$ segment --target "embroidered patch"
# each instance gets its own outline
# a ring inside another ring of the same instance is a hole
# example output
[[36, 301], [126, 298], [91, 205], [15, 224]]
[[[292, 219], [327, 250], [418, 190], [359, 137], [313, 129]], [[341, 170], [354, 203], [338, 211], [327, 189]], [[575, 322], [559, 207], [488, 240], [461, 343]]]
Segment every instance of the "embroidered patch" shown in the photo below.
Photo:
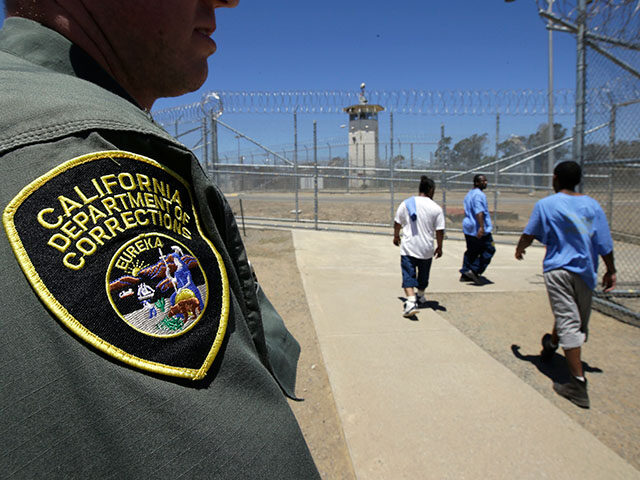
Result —
[[[163, 336], [179, 335], [196, 324], [202, 316], [207, 294], [206, 280], [196, 257], [183, 245], [167, 235], [157, 233], [153, 234], [143, 234], [128, 241], [117, 251], [108, 269], [107, 280], [109, 297], [112, 305], [121, 318], [133, 328], [148, 335]], [[168, 255], [164, 253], [168, 249], [172, 251]]]
[[42, 300], [69, 329], [85, 341], [107, 354], [135, 367], [161, 374], [197, 379], [203, 378], [214, 360], [225, 334], [229, 305], [229, 286], [221, 257], [209, 240], [203, 235], [188, 184], [183, 179], [154, 160], [127, 152], [109, 151], [96, 153], [69, 160], [25, 187], [5, 209], [3, 219], [10, 243], [25, 274]]

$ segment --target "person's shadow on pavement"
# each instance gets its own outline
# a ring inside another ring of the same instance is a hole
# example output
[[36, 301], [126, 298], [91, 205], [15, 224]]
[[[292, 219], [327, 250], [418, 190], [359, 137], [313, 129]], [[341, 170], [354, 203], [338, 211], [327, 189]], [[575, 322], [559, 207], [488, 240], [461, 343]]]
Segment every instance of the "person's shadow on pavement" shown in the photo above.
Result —
[[[429, 308], [435, 311], [447, 311], [446, 306], [440, 305], [438, 301], [434, 300], [430, 301], [428, 300], [426, 303], [418, 305], [417, 306], [418, 309], [425, 309]], [[417, 315], [413, 315], [409, 317], [404, 317], [414, 321], [418, 321]], [[406, 301], [406, 297], [398, 297], [403, 303]]]
[[442, 305], [440, 305], [438, 301], [434, 300], [432, 301], [428, 301], [422, 305], [421, 304], [418, 308], [422, 309], [429, 308], [435, 311], [447, 311], [446, 307]]
[[471, 283], [472, 286], [482, 286], [487, 285], [494, 284], [494, 282], [485, 276], [480, 275], [478, 276], [480, 281], [479, 283]]
[[[523, 361], [527, 361], [534, 365], [540, 372], [550, 378], [552, 381], [560, 383], [566, 383], [570, 380], [569, 373], [566, 363], [563, 356], [557, 353], [548, 361], [543, 361], [540, 355], [522, 355], [519, 345], [512, 344], [511, 349], [515, 357]], [[583, 360], [582, 364], [585, 372], [598, 373], [604, 372], [599, 367], [592, 367]]]
[[[429, 300], [425, 303], [417, 306], [420, 310], [421, 309], [429, 308], [435, 311], [447, 311], [446, 307], [444, 305], [440, 305], [438, 301], [436, 300]], [[406, 300], [406, 297], [399, 297], [397, 298], [403, 302], [407, 301]]]

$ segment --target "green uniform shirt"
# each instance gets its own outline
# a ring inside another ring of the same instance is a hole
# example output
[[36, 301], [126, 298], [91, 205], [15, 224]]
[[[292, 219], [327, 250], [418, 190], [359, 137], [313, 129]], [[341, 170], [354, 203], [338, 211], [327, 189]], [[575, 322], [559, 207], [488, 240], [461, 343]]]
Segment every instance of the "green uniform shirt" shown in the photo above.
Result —
[[282, 391], [293, 397], [299, 346], [260, 289], [257, 293], [234, 217], [221, 192], [206, 177], [194, 155], [164, 131], [86, 53], [55, 32], [29, 20], [8, 17], [0, 34], [0, 197], [4, 234], [0, 236], [2, 275], [0, 335], [1, 462], [3, 478], [318, 478], [318, 472]]

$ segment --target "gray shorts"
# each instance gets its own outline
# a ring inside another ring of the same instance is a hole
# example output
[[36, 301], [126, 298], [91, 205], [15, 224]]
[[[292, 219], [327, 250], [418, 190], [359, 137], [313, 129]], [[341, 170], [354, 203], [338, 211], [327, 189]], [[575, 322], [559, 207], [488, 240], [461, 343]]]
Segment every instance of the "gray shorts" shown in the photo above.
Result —
[[552, 312], [554, 313], [556, 330], [559, 338], [559, 345], [564, 349], [570, 349], [580, 347], [587, 340], [588, 332], [588, 323], [591, 311], [592, 291], [578, 274], [561, 269], [557, 269], [543, 273]]

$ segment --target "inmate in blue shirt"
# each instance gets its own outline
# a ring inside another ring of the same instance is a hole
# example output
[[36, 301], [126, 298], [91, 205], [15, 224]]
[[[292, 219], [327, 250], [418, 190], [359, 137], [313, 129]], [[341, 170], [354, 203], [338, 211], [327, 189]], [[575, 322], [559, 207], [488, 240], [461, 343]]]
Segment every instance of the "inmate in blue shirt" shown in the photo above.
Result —
[[466, 235], [470, 235], [475, 236], [480, 226], [477, 222], [476, 215], [482, 211], [484, 214], [484, 230], [485, 234], [491, 233], [492, 229], [492, 225], [487, 202], [486, 195], [478, 188], [474, 188], [465, 195], [464, 202], [465, 217], [463, 220], [463, 233]]
[[597, 281], [598, 255], [605, 255], [613, 251], [613, 243], [605, 214], [597, 201], [587, 195], [572, 196], [561, 192], [540, 200], [536, 203], [524, 233], [533, 236], [547, 247], [543, 265], [543, 272], [561, 268], [578, 274], [592, 290], [596, 287]]

